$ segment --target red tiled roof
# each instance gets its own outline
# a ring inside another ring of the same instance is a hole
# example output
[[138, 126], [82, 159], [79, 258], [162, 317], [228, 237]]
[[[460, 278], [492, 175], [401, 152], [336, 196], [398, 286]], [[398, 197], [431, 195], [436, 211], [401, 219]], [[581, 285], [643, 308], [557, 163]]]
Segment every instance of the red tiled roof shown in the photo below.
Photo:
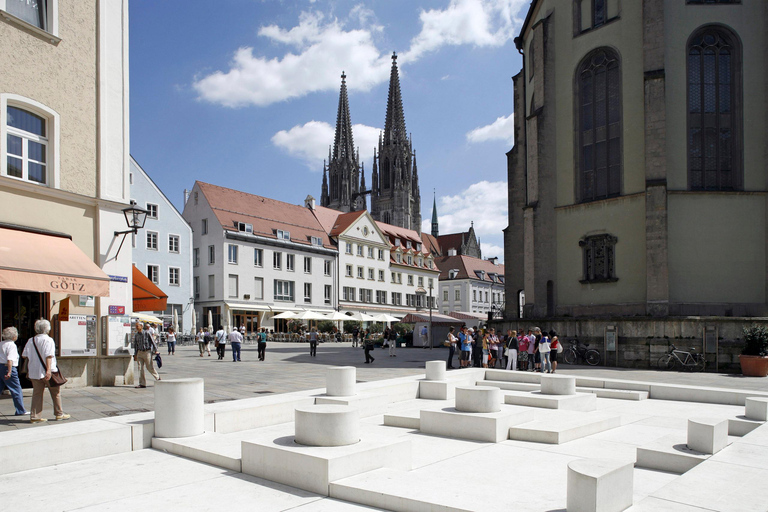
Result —
[[331, 236], [338, 236], [346, 230], [349, 226], [363, 215], [365, 214], [365, 210], [355, 212], [341, 213], [337, 216], [336, 221], [330, 233]]
[[[416, 231], [388, 224], [376, 220], [376, 223], [379, 228], [386, 236], [390, 237], [390, 243], [394, 243], [394, 237], [404, 241], [409, 240], [414, 244], [418, 243], [421, 244], [421, 253], [427, 254], [427, 252], [420, 236]], [[405, 243], [402, 244], [402, 250], [406, 253]]]
[[313, 212], [315, 216], [322, 226], [326, 233], [330, 233], [335, 223], [337, 218], [340, 214], [342, 213], [336, 210], [321, 206], [316, 206]]
[[459, 270], [455, 279], [470, 279], [481, 280], [474, 271], [484, 271], [484, 276], [483, 281], [490, 282], [499, 282], [497, 281], [492, 281], [488, 274], [492, 273], [504, 277], [504, 264], [495, 264], [490, 261], [468, 256], [459, 255], [457, 256], [447, 256], [435, 259], [435, 263], [440, 270], [440, 280], [445, 280], [449, 279], [449, 271], [453, 269]]
[[438, 239], [430, 234], [423, 232], [421, 236], [423, 245], [428, 252], [435, 255], [441, 255], [441, 247]]
[[462, 243], [469, 239], [469, 232], [461, 232], [459, 233], [455, 233], [443, 235], [437, 237], [437, 241], [439, 245], [445, 252], [447, 255], [447, 251], [451, 249], [455, 249], [458, 251], [461, 249]]
[[292, 242], [311, 245], [311, 237], [321, 238], [324, 247], [335, 248], [324, 228], [309, 208], [243, 192], [198, 181], [196, 184], [205, 197], [223, 228], [230, 231], [237, 231], [236, 222], [252, 224], [255, 235], [276, 239], [276, 229], [290, 232]]

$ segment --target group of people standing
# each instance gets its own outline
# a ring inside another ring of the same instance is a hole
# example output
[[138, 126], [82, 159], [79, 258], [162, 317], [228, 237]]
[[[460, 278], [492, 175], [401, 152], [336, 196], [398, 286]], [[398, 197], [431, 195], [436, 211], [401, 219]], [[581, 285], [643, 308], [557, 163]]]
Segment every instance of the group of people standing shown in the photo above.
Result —
[[0, 362], [5, 368], [5, 372], [0, 368], [0, 392], [7, 388], [12, 396], [16, 416], [23, 416], [30, 415], [30, 423], [43, 423], [49, 420], [42, 418], [44, 390], [48, 388], [53, 404], [55, 419], [59, 421], [68, 419], [72, 416], [63, 412], [60, 386], [51, 381], [52, 374], [58, 372], [58, 368], [55, 353], [55, 342], [49, 335], [51, 328], [50, 322], [45, 319], [38, 319], [34, 325], [35, 335], [27, 341], [21, 355], [27, 362], [27, 376], [32, 383], [33, 389], [31, 412], [25, 409], [19, 375], [19, 364], [20, 360], [16, 343], [18, 336], [18, 331], [16, 327], [7, 327], [2, 330], [2, 340], [0, 344]]
[[[241, 362], [241, 350], [244, 337], [245, 328], [233, 329], [228, 334], [221, 325], [215, 332], [208, 328], [199, 328], [194, 340], [198, 343], [199, 353], [199, 357], [203, 357], [207, 353], [209, 358], [211, 354], [210, 344], [214, 342], [214, 347], [219, 360], [224, 360], [226, 353], [226, 347], [228, 343], [231, 347], [233, 362]], [[258, 361], [264, 361], [267, 342], [267, 329], [262, 328], [257, 331], [256, 336], [258, 352]]]
[[499, 367], [514, 371], [518, 370], [551, 373], [555, 373], [557, 366], [557, 356], [563, 349], [557, 335], [553, 333], [546, 334], [538, 327], [529, 328], [528, 334], [509, 329], [506, 335], [497, 335], [494, 328], [476, 330], [463, 324], [457, 335], [454, 326], [450, 328], [445, 344], [449, 349], [447, 367], [454, 370], [453, 359], [456, 352], [460, 351], [460, 369], [472, 366], [487, 368]]

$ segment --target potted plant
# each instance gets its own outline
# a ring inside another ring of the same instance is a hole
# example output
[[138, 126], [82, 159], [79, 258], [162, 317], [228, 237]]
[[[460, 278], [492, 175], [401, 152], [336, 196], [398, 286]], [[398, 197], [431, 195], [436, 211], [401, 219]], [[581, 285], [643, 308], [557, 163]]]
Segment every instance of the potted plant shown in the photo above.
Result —
[[743, 329], [744, 341], [744, 345], [740, 359], [742, 374], [746, 376], [751, 376], [764, 377], [768, 376], [768, 328], [763, 326], [754, 325]]

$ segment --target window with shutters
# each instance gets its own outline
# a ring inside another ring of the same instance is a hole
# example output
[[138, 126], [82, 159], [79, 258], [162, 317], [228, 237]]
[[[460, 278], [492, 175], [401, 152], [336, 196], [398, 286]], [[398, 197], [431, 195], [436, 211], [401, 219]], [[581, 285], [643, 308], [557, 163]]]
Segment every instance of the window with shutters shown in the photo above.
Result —
[[578, 178], [579, 202], [585, 202], [603, 199], [620, 195], [621, 191], [622, 157], [622, 121], [620, 64], [617, 54], [610, 49], [602, 48], [589, 54], [578, 68], [577, 83], [578, 90], [577, 99], [579, 107], [579, 149]]
[[708, 26], [699, 30], [689, 39], [687, 60], [688, 104], [688, 180], [690, 190], [731, 190], [740, 189], [742, 185], [741, 142], [741, 117], [740, 104], [741, 88], [740, 55], [738, 39], [724, 28]]

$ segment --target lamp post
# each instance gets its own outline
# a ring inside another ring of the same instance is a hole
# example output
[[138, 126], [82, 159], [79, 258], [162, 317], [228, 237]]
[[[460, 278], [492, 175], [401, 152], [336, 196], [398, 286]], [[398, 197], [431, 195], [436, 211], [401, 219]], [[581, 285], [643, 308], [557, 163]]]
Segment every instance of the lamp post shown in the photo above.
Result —
[[136, 234], [138, 230], [143, 228], [147, 217], [148, 211], [137, 206], [135, 201], [131, 199], [130, 206], [122, 210], [129, 229], [125, 231], [115, 231], [114, 236], [116, 237], [122, 234], [123, 236], [115, 258], [117, 258], [122, 247], [127, 234]]
[[428, 300], [429, 312], [429, 334], [430, 350], [434, 349], [433, 348], [433, 344], [432, 323], [432, 296], [433, 284], [430, 279], [428, 289], [429, 287], [429, 296]]

